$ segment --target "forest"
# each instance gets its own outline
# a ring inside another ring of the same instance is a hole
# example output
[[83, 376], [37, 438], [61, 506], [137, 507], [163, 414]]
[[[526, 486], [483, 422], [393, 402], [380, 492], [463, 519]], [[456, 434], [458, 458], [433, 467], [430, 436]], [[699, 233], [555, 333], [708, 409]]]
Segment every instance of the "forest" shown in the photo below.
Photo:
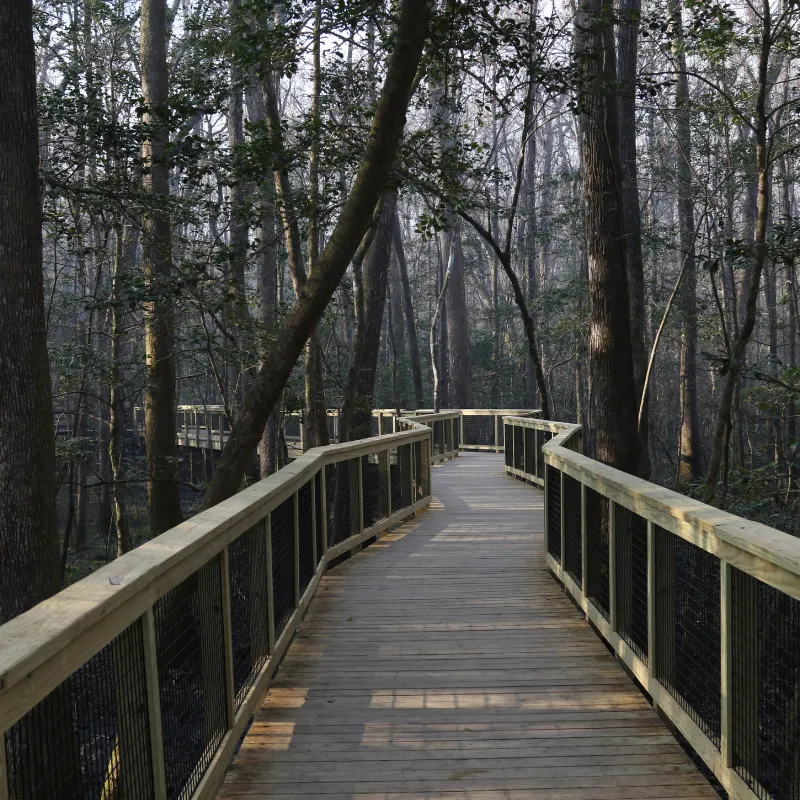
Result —
[[[800, 3], [790, 0], [206, 0], [0, 0], [0, 624], [96, 568], [288, 463], [287, 426], [301, 420], [305, 449], [329, 443], [328, 411], [339, 411], [339, 441], [370, 436], [372, 409], [541, 408], [543, 418], [583, 424], [587, 452], [605, 463], [800, 536], [800, 365], [796, 260], [800, 250], [797, 192], [800, 138]], [[175, 437], [182, 404], [221, 410], [229, 441], [207, 470], [189, 472]]]

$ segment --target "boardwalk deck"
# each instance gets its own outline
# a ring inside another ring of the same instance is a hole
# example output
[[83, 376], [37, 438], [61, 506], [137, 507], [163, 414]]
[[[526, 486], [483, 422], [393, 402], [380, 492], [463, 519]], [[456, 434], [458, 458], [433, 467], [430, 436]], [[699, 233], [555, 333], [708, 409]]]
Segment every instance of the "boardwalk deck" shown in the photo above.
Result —
[[324, 576], [310, 611], [226, 778], [220, 798], [319, 798], [326, 800], [450, 800], [652, 798], [713, 798], [717, 795], [543, 566], [543, 495], [504, 475], [502, 456], [466, 455], [433, 471], [434, 501], [432, 509]]

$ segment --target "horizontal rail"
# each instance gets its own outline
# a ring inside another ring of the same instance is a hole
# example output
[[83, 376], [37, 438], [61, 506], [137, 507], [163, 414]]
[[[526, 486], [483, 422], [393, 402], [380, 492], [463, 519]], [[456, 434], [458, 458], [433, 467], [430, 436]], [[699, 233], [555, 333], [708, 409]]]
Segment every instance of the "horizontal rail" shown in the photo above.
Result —
[[547, 565], [652, 699], [654, 704], [681, 732], [732, 798], [800, 798], [800, 539], [734, 515], [607, 466], [582, 455], [582, 427], [543, 420], [505, 418], [506, 472], [544, 487]]
[[52, 786], [61, 785], [68, 796], [71, 781], [88, 797], [208, 798], [215, 794], [237, 743], [289, 643], [325, 569], [340, 555], [357, 552], [365, 543], [430, 504], [430, 474], [434, 429], [399, 417], [403, 431], [310, 450], [283, 469], [139, 547], [0, 627], [0, 798], [52, 796]]

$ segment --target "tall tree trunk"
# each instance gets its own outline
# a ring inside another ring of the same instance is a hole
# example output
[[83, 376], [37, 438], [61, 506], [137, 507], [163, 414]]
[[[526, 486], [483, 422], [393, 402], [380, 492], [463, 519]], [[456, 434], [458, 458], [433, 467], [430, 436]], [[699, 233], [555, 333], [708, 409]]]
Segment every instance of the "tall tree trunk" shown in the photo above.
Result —
[[673, 56], [677, 78], [675, 99], [676, 105], [676, 122], [678, 206], [682, 267], [684, 274], [680, 292], [681, 326], [679, 386], [681, 425], [680, 426], [677, 480], [682, 484], [688, 484], [702, 475], [702, 456], [697, 393], [696, 355], [697, 343], [695, 221], [691, 160], [692, 148], [691, 137], [690, 100], [682, 25], [682, 0], [668, 0], [673, 29], [672, 40]]
[[756, 220], [752, 263], [746, 274], [747, 295], [740, 327], [724, 376], [722, 390], [716, 416], [707, 476], [709, 499], [713, 501], [719, 480], [731, 422], [731, 410], [747, 349], [755, 325], [761, 277], [765, 265], [767, 245], [766, 237], [770, 213], [771, 194], [770, 163], [767, 137], [769, 120], [767, 108], [772, 82], [770, 78], [769, 62], [772, 43], [772, 24], [770, 3], [765, 1], [762, 5], [762, 18], [761, 47], [758, 70], [758, 90], [754, 119], [756, 151], [757, 187]]
[[435, 351], [437, 356], [436, 375], [435, 401], [434, 406], [438, 412], [439, 407], [449, 408], [450, 404], [450, 382], [448, 328], [447, 320], [448, 314], [445, 275], [452, 271], [450, 260], [445, 257], [441, 233], [437, 243], [437, 277], [436, 290], [437, 298], [442, 295], [442, 304], [438, 311], [440, 322], [437, 328], [438, 345]]
[[638, 470], [639, 460], [636, 395], [631, 347], [627, 277], [625, 264], [619, 155], [618, 110], [613, 88], [616, 83], [613, 28], [613, 4], [608, 0], [580, 0], [576, 23], [575, 59], [581, 72], [579, 125], [586, 206], [586, 235], [589, 271], [592, 452], [600, 461], [634, 474]]
[[311, 332], [322, 316], [362, 238], [370, 226], [373, 209], [385, 188], [403, 130], [412, 88], [427, 34], [430, 5], [426, 0], [401, 0], [394, 47], [368, 139], [364, 156], [350, 193], [320, 259], [317, 273], [309, 279], [278, 333], [274, 344], [259, 371], [245, 401], [240, 418], [235, 422], [207, 491], [204, 503], [207, 508], [237, 492], [251, 456], [263, 433], [267, 421]]
[[408, 405], [408, 386], [407, 373], [408, 351], [406, 344], [406, 335], [405, 320], [403, 310], [402, 283], [394, 239], [394, 220], [392, 220], [392, 230], [393, 242], [388, 285], [389, 291], [389, 301], [391, 344], [393, 363], [393, 376], [394, 402], [397, 409], [405, 409]]
[[408, 341], [408, 346], [414, 395], [414, 409], [422, 408], [424, 402], [421, 362], [419, 347], [413, 308], [413, 303], [398, 214], [396, 212], [395, 217], [393, 237], [393, 250], [397, 263], [402, 292], [402, 301]]
[[[638, 35], [641, 0], [620, 0], [619, 8], [621, 20], [618, 29], [618, 78], [621, 89], [619, 97], [619, 115], [622, 212], [630, 315], [632, 357], [637, 400], [640, 400], [644, 387], [648, 359], [645, 344], [646, 317], [640, 211], [636, 154], [636, 83], [638, 52]], [[639, 429], [640, 462], [639, 475], [649, 477], [652, 471], [649, 446], [648, 398], [645, 398]]]
[[462, 246], [460, 228], [457, 226], [447, 231], [446, 246], [443, 250], [443, 258], [448, 264], [452, 248], [453, 259], [450, 277], [446, 295], [449, 357], [450, 367], [450, 404], [453, 408], [462, 409], [473, 408], [475, 403], [474, 396], [472, 369], [469, 348], [468, 309], [467, 311], [464, 272], [464, 258]]
[[146, 284], [155, 298], [145, 304], [145, 337], [147, 384], [145, 398], [145, 434], [150, 526], [151, 534], [155, 536], [178, 524], [182, 520], [175, 449], [176, 443], [176, 375], [174, 329], [174, 313], [169, 286], [171, 275], [171, 236], [169, 215], [166, 206], [169, 194], [169, 167], [166, 154], [169, 137], [167, 125], [168, 111], [168, 86], [166, 40], [166, 0], [141, 0], [141, 67], [143, 100], [146, 110], [142, 118], [149, 131], [141, 149], [144, 172], [144, 190], [148, 197], [148, 206], [144, 212], [142, 246], [142, 268]]
[[44, 303], [35, 61], [30, 0], [0, 2], [0, 196], [4, 199], [0, 218], [0, 303], [6, 323], [0, 329], [0, 538], [0, 625], [58, 591], [60, 581], [59, 552], [55, 499], [55, 451], [50, 374], [46, 342]]

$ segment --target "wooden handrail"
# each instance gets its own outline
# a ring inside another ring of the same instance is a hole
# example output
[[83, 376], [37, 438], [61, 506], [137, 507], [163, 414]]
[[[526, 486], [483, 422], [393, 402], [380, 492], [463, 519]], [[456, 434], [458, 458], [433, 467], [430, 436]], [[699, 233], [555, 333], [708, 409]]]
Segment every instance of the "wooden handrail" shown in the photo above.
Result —
[[[800, 601], [800, 539], [767, 526], [742, 518], [598, 462], [582, 454], [582, 427], [537, 419], [506, 417], [505, 424], [514, 429], [541, 431], [553, 438], [536, 444], [547, 467], [543, 476], [520, 467], [514, 436], [506, 438], [506, 471], [520, 479], [545, 486], [545, 536], [553, 538], [547, 554], [547, 565], [662, 712], [685, 737], [732, 798], [774, 797], [767, 784], [777, 766], [763, 766], [761, 751], [768, 746], [769, 726], [787, 725], [797, 747], [796, 715], [789, 720], [761, 719], [761, 700], [777, 705], [759, 664], [769, 650], [762, 638], [772, 634], [759, 619], [759, 585], [776, 590], [771, 612], [773, 628], [788, 630], [795, 650], [780, 657], [790, 659], [793, 703], [800, 691], [800, 654], [795, 637], [797, 610], [790, 616], [789, 602]], [[658, 650], [665, 640], [673, 659], [680, 608], [658, 614], [657, 597], [675, 590], [679, 580], [693, 581], [677, 572], [685, 567], [673, 559], [661, 564], [656, 540], [668, 543], [671, 535], [693, 546], [687, 558], [701, 551], [719, 560], [719, 622], [711, 638], [720, 645], [704, 643], [719, 666], [719, 698], [719, 719], [709, 723], [703, 716], [713, 716], [677, 690], [662, 663], [667, 657]], [[633, 589], [617, 571], [630, 554], [621, 554], [617, 517], [630, 511], [646, 524], [646, 574], [638, 577], [647, 585], [646, 641], [632, 642], [630, 631], [625, 631], [619, 605]], [[603, 524], [607, 525], [607, 570], [609, 609], [601, 608], [595, 598], [597, 586], [588, 586], [587, 553], [591, 546], [594, 557], [606, 547], [601, 538]], [[609, 516], [598, 530], [588, 519], [587, 493], [591, 491], [608, 501]], [[575, 504], [565, 500], [565, 480], [572, 479], [579, 487], [580, 532], [575, 530]], [[792, 766], [789, 770], [797, 793], [800, 776]], [[751, 589], [738, 591], [748, 580], [755, 580]], [[737, 631], [734, 635], [734, 609], [738, 609]], [[569, 535], [565, 518], [572, 514]], [[733, 653], [739, 647], [736, 667]], [[782, 595], [793, 600], [778, 601]]]

